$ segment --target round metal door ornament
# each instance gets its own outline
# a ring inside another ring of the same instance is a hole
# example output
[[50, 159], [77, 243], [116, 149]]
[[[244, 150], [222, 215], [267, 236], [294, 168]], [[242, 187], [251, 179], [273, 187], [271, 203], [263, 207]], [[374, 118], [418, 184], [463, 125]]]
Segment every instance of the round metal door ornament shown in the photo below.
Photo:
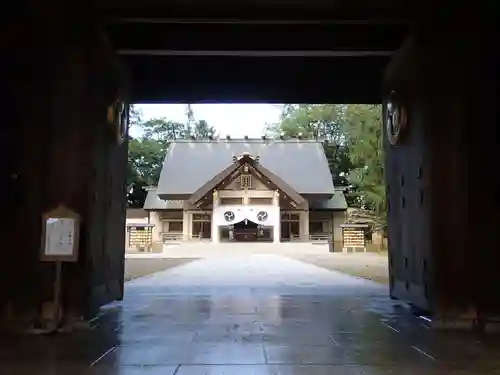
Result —
[[109, 124], [112, 128], [117, 141], [120, 145], [124, 141], [127, 135], [128, 127], [128, 113], [126, 105], [121, 99], [117, 99], [108, 107], [107, 114], [107, 119]]
[[127, 105], [123, 102], [120, 103], [119, 113], [118, 134], [118, 140], [121, 144], [124, 141], [127, 135], [128, 131], [128, 110]]
[[408, 123], [408, 115], [406, 107], [401, 103], [399, 96], [396, 91], [392, 91], [387, 98], [385, 114], [385, 125], [387, 133], [388, 140], [391, 145], [396, 145], [400, 142]]
[[264, 211], [259, 211], [261, 212], [258, 212], [257, 216], [257, 220], [262, 222], [263, 221], [267, 220], [268, 216], [268, 213]]
[[230, 222], [234, 220], [235, 218], [235, 214], [231, 211], [227, 211], [224, 213], [224, 217], [226, 221]]

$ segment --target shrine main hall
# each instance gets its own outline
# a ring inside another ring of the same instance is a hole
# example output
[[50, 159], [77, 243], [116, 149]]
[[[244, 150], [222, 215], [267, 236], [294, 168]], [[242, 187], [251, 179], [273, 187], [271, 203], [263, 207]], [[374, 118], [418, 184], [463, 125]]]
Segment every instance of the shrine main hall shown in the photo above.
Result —
[[165, 158], [157, 187], [150, 188], [143, 208], [148, 212], [153, 234], [153, 242], [166, 242], [170, 240], [208, 240], [213, 242], [238, 241], [265, 241], [272, 242], [325, 240], [333, 234], [335, 239], [341, 239], [341, 225], [346, 222], [347, 204], [342, 189], [335, 189], [322, 141], [299, 139], [272, 139], [264, 137], [260, 139], [227, 139], [200, 139], [179, 140], [171, 143]]

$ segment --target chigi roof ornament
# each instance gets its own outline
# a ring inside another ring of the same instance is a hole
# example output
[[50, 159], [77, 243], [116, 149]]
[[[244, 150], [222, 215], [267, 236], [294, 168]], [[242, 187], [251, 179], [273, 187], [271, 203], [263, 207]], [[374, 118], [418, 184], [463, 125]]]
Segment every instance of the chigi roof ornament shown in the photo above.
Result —
[[238, 156], [233, 156], [233, 160], [234, 162], [239, 161], [246, 158], [246, 159], [250, 159], [256, 162], [260, 161], [259, 160], [259, 156], [254, 156], [248, 152], [243, 152]]

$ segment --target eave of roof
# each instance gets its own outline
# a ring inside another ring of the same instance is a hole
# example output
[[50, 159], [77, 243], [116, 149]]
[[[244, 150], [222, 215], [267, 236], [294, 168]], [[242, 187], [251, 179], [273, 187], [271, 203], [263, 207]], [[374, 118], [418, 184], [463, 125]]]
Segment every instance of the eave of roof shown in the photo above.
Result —
[[336, 190], [331, 199], [311, 200], [309, 205], [310, 209], [315, 209], [336, 210], [347, 210], [348, 206], [344, 193], [340, 190]]
[[[161, 210], [179, 210], [183, 209], [183, 200], [161, 200], [156, 193], [154, 188], [149, 190], [144, 206], [144, 209], [148, 211]], [[331, 199], [315, 199], [309, 201], [309, 209], [328, 210], [347, 210], [348, 206], [343, 191], [337, 190]]]
[[157, 193], [155, 188], [149, 188], [148, 191], [145, 202], [143, 208], [148, 211], [155, 210], [179, 210], [183, 209], [183, 200], [164, 200], [160, 199]]

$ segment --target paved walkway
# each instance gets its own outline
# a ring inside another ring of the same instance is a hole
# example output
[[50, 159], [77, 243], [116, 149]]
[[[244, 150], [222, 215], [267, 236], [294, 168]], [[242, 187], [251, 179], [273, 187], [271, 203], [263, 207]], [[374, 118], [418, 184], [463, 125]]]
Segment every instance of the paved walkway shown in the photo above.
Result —
[[93, 330], [51, 337], [33, 337], [11, 341], [11, 345], [0, 352], [0, 374], [72, 375], [89, 374], [116, 375], [265, 375], [352, 375], [495, 374], [500, 367], [495, 361], [500, 352], [495, 336], [480, 340], [462, 332], [439, 332], [427, 328], [424, 321], [407, 314], [406, 310], [387, 298], [387, 288], [367, 280], [358, 279], [277, 255], [260, 254], [197, 260], [163, 272], [127, 283], [125, 300], [104, 308]]

